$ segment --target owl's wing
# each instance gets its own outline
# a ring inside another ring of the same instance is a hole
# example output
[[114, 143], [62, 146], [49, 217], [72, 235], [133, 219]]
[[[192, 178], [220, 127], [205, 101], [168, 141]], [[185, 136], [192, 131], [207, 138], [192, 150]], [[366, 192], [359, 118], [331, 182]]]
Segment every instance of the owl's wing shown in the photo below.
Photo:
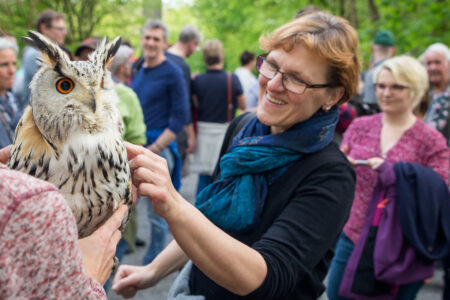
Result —
[[18, 124], [15, 133], [15, 137], [8, 165], [12, 169], [18, 170], [43, 179], [47, 180], [49, 176], [49, 165], [52, 158], [58, 155], [55, 146], [45, 140], [35, 123], [30, 105], [28, 106]]
[[[123, 199], [121, 204], [123, 204], [127, 205], [130, 209], [133, 203], [132, 201], [133, 196], [132, 189], [132, 180], [130, 168], [128, 163], [127, 154], [126, 148], [124, 147], [123, 143], [121, 143], [122, 147], [120, 147], [120, 155], [125, 158], [125, 160], [122, 167], [128, 170], [128, 179], [126, 192]], [[129, 220], [130, 216], [129, 212], [126, 217], [123, 219], [121, 227], [118, 229], [122, 232], [124, 231], [125, 227]]]
[[[82, 160], [78, 159], [74, 160], [79, 164], [73, 166], [73, 170], [83, 170], [80, 176], [75, 176], [68, 181], [61, 189], [74, 213], [77, 223], [80, 237], [84, 237], [89, 235], [100, 225], [109, 218], [120, 205], [125, 204], [130, 207], [132, 204], [132, 195], [130, 169], [128, 163], [126, 149], [118, 136], [117, 138], [105, 139], [96, 145], [96, 149], [89, 149], [92, 151]], [[73, 163], [75, 163], [73, 159], [80, 153], [86, 153], [86, 150], [76, 148], [68, 159]], [[85, 137], [85, 141], [97, 139], [95, 137]], [[87, 144], [93, 145], [94, 142]], [[125, 220], [122, 227], [126, 224]], [[82, 182], [79, 181], [83, 178]]]

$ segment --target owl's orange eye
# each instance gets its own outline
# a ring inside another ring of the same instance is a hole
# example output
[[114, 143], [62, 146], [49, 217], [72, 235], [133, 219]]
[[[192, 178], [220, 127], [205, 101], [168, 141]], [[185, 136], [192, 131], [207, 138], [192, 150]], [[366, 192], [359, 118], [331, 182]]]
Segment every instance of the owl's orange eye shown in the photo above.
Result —
[[59, 80], [58, 80], [56, 84], [56, 87], [57, 91], [63, 94], [67, 94], [73, 90], [74, 86], [74, 84], [72, 80], [68, 78], [63, 78]]

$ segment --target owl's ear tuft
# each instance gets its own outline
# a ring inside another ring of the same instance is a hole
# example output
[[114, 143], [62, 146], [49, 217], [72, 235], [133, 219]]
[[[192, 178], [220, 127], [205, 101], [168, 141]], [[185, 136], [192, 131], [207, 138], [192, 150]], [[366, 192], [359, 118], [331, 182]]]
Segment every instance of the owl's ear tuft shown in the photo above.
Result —
[[22, 39], [27, 45], [34, 47], [36, 47], [34, 42], [31, 38], [23, 36]]
[[105, 37], [95, 51], [90, 57], [94, 64], [98, 65], [98, 67], [105, 69], [107, 64], [116, 53], [119, 48], [121, 44], [121, 37], [116, 37], [112, 42], [108, 42], [108, 41], [107, 37]]
[[56, 62], [61, 58], [61, 55], [65, 55], [59, 48], [59, 46], [41, 34], [37, 32], [29, 30], [28, 33], [29, 37], [22, 37], [23, 41], [32, 46], [35, 47], [48, 56], [48, 57], [51, 61]]
[[117, 37], [110, 43], [109, 43], [107, 47], [109, 48], [106, 57], [106, 61], [109, 61], [117, 52], [121, 44], [122, 40], [120, 36], [118, 37]]

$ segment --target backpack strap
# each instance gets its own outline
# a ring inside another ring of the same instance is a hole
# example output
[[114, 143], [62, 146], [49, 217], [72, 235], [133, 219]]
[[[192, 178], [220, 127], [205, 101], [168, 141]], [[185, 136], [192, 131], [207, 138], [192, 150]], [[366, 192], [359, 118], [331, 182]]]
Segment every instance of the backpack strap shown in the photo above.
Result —
[[227, 76], [227, 100], [228, 106], [227, 104], [228, 110], [228, 114], [227, 121], [230, 122], [231, 122], [232, 118], [232, 77], [231, 73], [228, 73]]
[[131, 79], [134, 79], [137, 74], [139, 70], [142, 66], [144, 62], [144, 56], [140, 56], [137, 61], [132, 65], [131, 75]]

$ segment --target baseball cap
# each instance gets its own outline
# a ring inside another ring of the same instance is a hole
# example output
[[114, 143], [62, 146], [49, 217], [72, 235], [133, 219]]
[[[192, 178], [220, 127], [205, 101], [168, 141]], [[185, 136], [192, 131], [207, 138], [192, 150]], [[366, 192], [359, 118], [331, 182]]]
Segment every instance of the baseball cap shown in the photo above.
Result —
[[394, 36], [392, 32], [388, 30], [381, 30], [377, 32], [374, 38], [373, 44], [381, 45], [386, 46], [395, 46], [395, 41]]

